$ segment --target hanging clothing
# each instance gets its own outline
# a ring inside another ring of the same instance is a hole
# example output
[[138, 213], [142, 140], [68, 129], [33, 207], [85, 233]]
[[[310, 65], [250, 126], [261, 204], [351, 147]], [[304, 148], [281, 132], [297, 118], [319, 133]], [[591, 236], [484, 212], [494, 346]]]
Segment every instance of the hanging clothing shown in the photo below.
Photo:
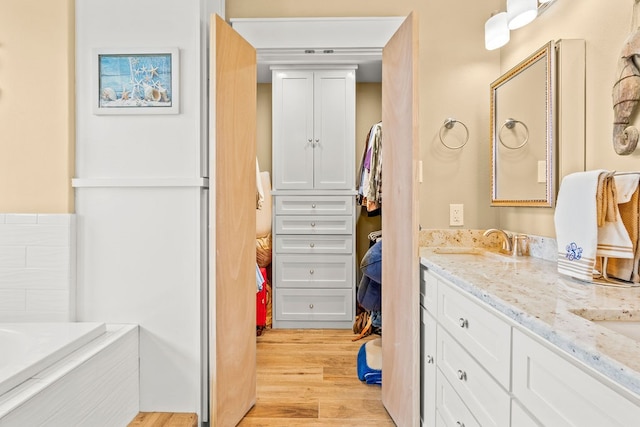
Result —
[[373, 212], [380, 208], [382, 200], [382, 121], [372, 126], [367, 136], [367, 143], [365, 147], [359, 171], [358, 203], [366, 207], [368, 212]]

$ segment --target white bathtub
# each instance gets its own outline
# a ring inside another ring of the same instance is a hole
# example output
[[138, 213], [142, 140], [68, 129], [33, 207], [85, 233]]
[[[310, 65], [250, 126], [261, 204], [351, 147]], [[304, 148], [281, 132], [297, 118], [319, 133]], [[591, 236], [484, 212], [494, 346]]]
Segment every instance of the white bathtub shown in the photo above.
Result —
[[106, 326], [102, 323], [0, 323], [0, 377], [0, 395], [5, 393], [94, 339], [106, 332]]
[[95, 323], [0, 323], [0, 427], [10, 427], [31, 425], [112, 427], [128, 424], [139, 411], [139, 377], [138, 326]]

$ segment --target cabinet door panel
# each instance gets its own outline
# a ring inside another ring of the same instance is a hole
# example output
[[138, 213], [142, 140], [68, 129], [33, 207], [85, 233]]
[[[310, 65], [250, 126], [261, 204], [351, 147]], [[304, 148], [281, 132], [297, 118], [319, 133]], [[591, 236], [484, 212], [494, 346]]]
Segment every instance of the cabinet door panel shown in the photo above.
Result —
[[275, 260], [275, 277], [278, 288], [352, 288], [353, 284], [353, 257], [350, 255], [326, 255], [322, 256], [306, 255], [294, 255], [286, 254], [284, 255], [278, 255]]
[[272, 104], [273, 112], [273, 188], [277, 190], [284, 189], [313, 189], [313, 73], [296, 71], [278, 71], [274, 73], [273, 82], [274, 87]]
[[314, 76], [314, 189], [353, 189], [355, 185], [354, 167], [355, 163], [355, 73], [352, 69], [345, 71], [315, 71]]
[[280, 289], [275, 293], [276, 305], [276, 320], [287, 321], [291, 320], [306, 321], [312, 320], [325, 321], [351, 321], [353, 318], [352, 305], [353, 307], [353, 292], [349, 289], [314, 289], [310, 290], [288, 289]]

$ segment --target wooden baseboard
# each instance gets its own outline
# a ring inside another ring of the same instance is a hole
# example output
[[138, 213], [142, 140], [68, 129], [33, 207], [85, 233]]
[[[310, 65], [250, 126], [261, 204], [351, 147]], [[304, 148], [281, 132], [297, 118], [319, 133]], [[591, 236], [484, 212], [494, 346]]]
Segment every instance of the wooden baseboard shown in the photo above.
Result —
[[178, 413], [156, 412], [140, 412], [128, 426], [129, 427], [198, 427], [198, 418], [196, 413]]

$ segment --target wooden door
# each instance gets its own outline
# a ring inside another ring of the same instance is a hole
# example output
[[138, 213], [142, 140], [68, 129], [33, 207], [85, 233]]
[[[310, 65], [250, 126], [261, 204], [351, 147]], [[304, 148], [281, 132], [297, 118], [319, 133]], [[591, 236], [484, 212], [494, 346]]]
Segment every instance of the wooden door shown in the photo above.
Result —
[[211, 21], [210, 48], [210, 184], [211, 190], [209, 228], [209, 304], [210, 426], [235, 426], [256, 402], [256, 275], [255, 271], [256, 189], [256, 51], [219, 17], [215, 16]]
[[382, 77], [383, 173], [382, 195], [383, 199], [382, 220], [383, 230], [382, 251], [382, 294], [383, 332], [382, 337], [383, 365], [382, 401], [397, 426], [419, 426], [420, 371], [419, 366], [419, 328], [420, 324], [419, 307], [418, 196], [417, 162], [419, 158], [418, 145], [418, 25], [416, 17], [412, 12], [383, 49]]

